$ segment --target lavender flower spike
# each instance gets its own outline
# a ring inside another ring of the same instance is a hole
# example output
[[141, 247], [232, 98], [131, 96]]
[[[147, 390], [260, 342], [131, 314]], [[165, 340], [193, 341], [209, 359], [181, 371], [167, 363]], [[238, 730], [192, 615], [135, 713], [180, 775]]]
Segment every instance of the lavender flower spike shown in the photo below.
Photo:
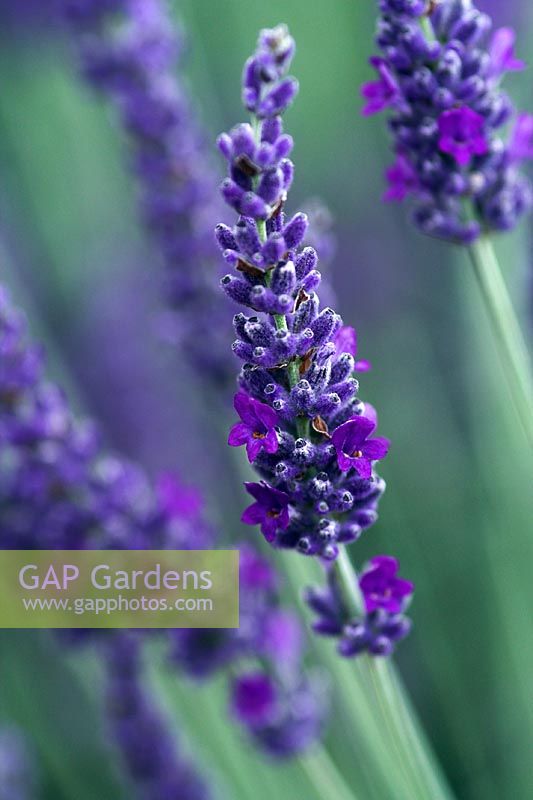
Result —
[[[531, 185], [519, 171], [519, 162], [531, 156], [529, 148], [515, 148], [517, 134], [512, 128], [518, 124], [524, 131], [524, 118], [518, 117], [510, 99], [499, 85], [506, 73], [522, 70], [525, 65], [514, 53], [515, 35], [511, 28], [502, 28], [489, 35], [491, 19], [477, 10], [471, 0], [449, 0], [410, 2], [381, 0], [377, 40], [382, 56], [369, 59], [379, 79], [365, 84], [361, 90], [366, 102], [363, 113], [367, 115], [389, 109], [389, 127], [393, 135], [396, 163], [387, 172], [389, 187], [384, 199], [401, 201], [409, 195], [415, 203], [414, 222], [424, 233], [465, 245], [474, 242], [483, 231], [504, 231], [512, 229], [532, 205]], [[511, 136], [502, 133], [503, 126], [511, 122]]]
[[241, 124], [219, 137], [219, 147], [229, 163], [230, 176], [222, 185], [222, 194], [240, 216], [233, 230], [222, 224], [217, 227], [217, 238], [226, 262], [236, 270], [222, 279], [223, 290], [253, 314], [236, 314], [234, 353], [243, 363], [240, 379], [239, 408], [268, 407], [276, 433], [277, 449], [255, 448], [252, 460], [264, 482], [247, 486], [257, 502], [245, 514], [244, 522], [260, 524], [267, 538], [277, 547], [297, 548], [300, 552], [335, 560], [339, 543], [353, 541], [375, 520], [377, 504], [385, 486], [368, 465], [362, 478], [355, 468], [342, 472], [337, 465], [336, 430], [349, 421], [364, 416], [365, 405], [358, 400], [352, 351], [355, 340], [342, 325], [340, 317], [330, 308], [321, 309], [316, 290], [320, 283], [316, 253], [311, 247], [300, 248], [307, 229], [307, 218], [301, 212], [286, 220], [283, 208], [292, 180], [293, 166], [288, 157], [293, 139], [283, 132], [281, 114], [293, 99], [298, 84], [286, 74], [295, 45], [284, 26], [260, 34], [256, 53], [248, 60], [244, 73], [244, 95], [248, 98], [253, 87], [255, 122]]
[[[304, 555], [316, 556], [327, 566], [335, 562], [343, 545], [354, 541], [377, 519], [377, 506], [385, 484], [374, 471], [374, 464], [386, 456], [389, 444], [386, 439], [371, 436], [378, 422], [374, 409], [358, 400], [355, 373], [356, 335], [332, 308], [321, 308], [317, 291], [321, 282], [316, 251], [302, 246], [309, 220], [300, 212], [287, 219], [284, 210], [294, 171], [289, 157], [293, 139], [283, 132], [282, 114], [295, 97], [297, 82], [287, 75], [295, 45], [284, 25], [260, 33], [256, 52], [246, 63], [243, 77], [245, 106], [253, 112], [252, 124], [242, 123], [219, 137], [218, 145], [229, 166], [229, 176], [220, 189], [227, 203], [240, 215], [233, 230], [220, 223], [215, 232], [226, 263], [234, 269], [222, 279], [222, 289], [244, 309], [233, 318], [237, 337], [232, 349], [242, 363], [236, 406], [242, 421], [232, 428], [230, 444], [247, 444], [249, 457], [262, 481], [245, 485], [255, 501], [243, 514], [244, 523], [260, 525], [264, 536], [274, 547], [296, 549]], [[270, 435], [273, 447], [248, 447], [251, 437], [264, 442]], [[338, 576], [334, 566], [329, 570], [334, 582]], [[368, 370], [367, 362], [357, 366]]]

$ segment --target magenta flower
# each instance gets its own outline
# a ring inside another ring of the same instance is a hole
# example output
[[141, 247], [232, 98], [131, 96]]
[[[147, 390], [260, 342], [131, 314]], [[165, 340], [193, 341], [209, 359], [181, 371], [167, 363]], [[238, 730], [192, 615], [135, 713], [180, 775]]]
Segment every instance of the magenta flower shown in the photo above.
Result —
[[514, 48], [516, 41], [516, 34], [514, 30], [506, 26], [495, 31], [490, 44], [489, 51], [490, 60], [489, 73], [490, 77], [498, 77], [506, 72], [515, 71], [520, 71], [526, 68], [526, 64], [523, 60], [516, 58]]
[[336, 449], [338, 465], [342, 472], [346, 472], [353, 467], [363, 479], [369, 479], [372, 474], [372, 462], [383, 459], [387, 455], [390, 444], [389, 440], [382, 437], [369, 438], [376, 427], [376, 420], [363, 416], [355, 416], [340, 426], [332, 433], [332, 441]]
[[388, 188], [383, 197], [384, 202], [402, 202], [408, 195], [417, 191], [420, 187], [419, 181], [416, 172], [407, 158], [403, 153], [398, 153], [396, 157], [396, 161], [388, 168], [385, 173], [388, 184]]
[[274, 541], [277, 530], [285, 530], [289, 524], [289, 496], [285, 493], [270, 486], [263, 481], [259, 483], [248, 482], [244, 484], [247, 491], [256, 501], [245, 510], [241, 518], [242, 522], [249, 525], [260, 524], [262, 532], [268, 542]]
[[[335, 335], [333, 340], [336, 350], [336, 355], [340, 355], [344, 353], [348, 353], [355, 359], [357, 354], [357, 335], [355, 329], [350, 326], [341, 326]], [[367, 360], [355, 360], [354, 368], [355, 372], [368, 372], [372, 368], [371, 363]]]
[[479, 114], [466, 106], [443, 112], [438, 119], [439, 136], [439, 147], [441, 151], [449, 154], [462, 166], [467, 166], [474, 155], [485, 155], [488, 151], [488, 143], [484, 131], [485, 119]]
[[370, 565], [361, 575], [359, 584], [365, 600], [366, 609], [368, 613], [380, 608], [394, 614], [400, 613], [404, 610], [407, 598], [412, 595], [415, 586], [410, 581], [397, 577], [399, 562], [391, 556], [376, 556], [370, 560]]
[[509, 147], [509, 156], [512, 162], [518, 162], [529, 158], [533, 158], [533, 115], [525, 113], [521, 113], [517, 117], [511, 136]]
[[243, 391], [236, 393], [234, 400], [234, 407], [242, 421], [235, 424], [229, 433], [228, 444], [234, 447], [246, 445], [247, 456], [251, 464], [262, 450], [272, 454], [278, 451], [278, 440], [275, 427], [279, 422], [277, 414], [271, 407], [252, 398]]
[[267, 674], [257, 672], [239, 676], [234, 682], [232, 696], [232, 707], [236, 716], [240, 721], [252, 726], [260, 726], [265, 724], [270, 720], [276, 704], [277, 695], [273, 681]]
[[369, 116], [380, 112], [391, 105], [392, 105], [398, 94], [398, 87], [384, 59], [377, 57], [372, 57], [370, 60], [371, 65], [375, 68], [379, 76], [379, 80], [365, 83], [361, 88], [361, 93], [367, 102], [362, 111], [364, 116]]

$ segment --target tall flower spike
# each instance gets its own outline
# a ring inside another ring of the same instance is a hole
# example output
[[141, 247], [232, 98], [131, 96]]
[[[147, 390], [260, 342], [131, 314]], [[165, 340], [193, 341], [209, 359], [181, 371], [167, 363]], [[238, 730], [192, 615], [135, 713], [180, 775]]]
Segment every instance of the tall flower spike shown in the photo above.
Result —
[[[174, 28], [164, 0], [60, 0], [63, 12], [70, 26], [84, 77], [98, 91], [109, 98], [128, 137], [133, 167], [139, 183], [141, 212], [148, 231], [161, 254], [166, 268], [165, 295], [169, 311], [161, 320], [164, 336], [180, 347], [180, 351], [200, 375], [218, 387], [226, 385], [231, 374], [230, 360], [218, 334], [209, 334], [228, 324], [221, 314], [212, 278], [218, 269], [211, 229], [221, 213], [215, 193], [217, 178], [210, 163], [202, 132], [196, 121], [190, 98], [176, 74], [185, 48]], [[211, 323], [218, 316], [217, 326]]]
[[[362, 94], [366, 101], [363, 113], [367, 116], [387, 109], [396, 157], [394, 165], [387, 170], [388, 188], [384, 199], [402, 201], [409, 195], [415, 203], [414, 222], [424, 233], [466, 245], [476, 240], [484, 230], [503, 231], [514, 228], [524, 213], [530, 209], [532, 197], [530, 184], [519, 170], [520, 161], [532, 157], [530, 147], [515, 146], [529, 123], [518, 117], [508, 95], [500, 87], [501, 79], [509, 72], [523, 69], [525, 65], [514, 53], [515, 35], [510, 28], [501, 28], [490, 35], [491, 19], [476, 9], [471, 0], [451, 0], [404, 2], [381, 0], [377, 39], [382, 56], [369, 59], [379, 78], [362, 86]], [[507, 123], [511, 124], [511, 135], [501, 133]]]
[[[240, 215], [233, 230], [220, 223], [215, 232], [225, 260], [234, 270], [222, 279], [222, 289], [245, 309], [233, 318], [237, 337], [232, 349], [242, 363], [235, 405], [241, 419], [231, 430], [230, 445], [246, 445], [249, 457], [262, 481], [245, 485], [255, 502], [246, 509], [241, 520], [249, 525], [260, 525], [263, 535], [274, 547], [295, 549], [330, 565], [336, 560], [343, 545], [354, 541], [376, 520], [378, 503], [385, 486], [374, 470], [374, 464], [388, 454], [388, 440], [371, 436], [378, 424], [375, 410], [357, 399], [358, 383], [355, 376], [356, 335], [331, 307], [321, 308], [317, 292], [321, 281], [315, 249], [302, 246], [309, 222], [302, 212], [286, 219], [284, 209], [294, 170], [289, 157], [293, 139], [283, 132], [282, 114], [296, 96], [297, 82], [287, 75], [295, 45], [285, 25], [261, 32], [255, 54], [246, 62], [243, 78], [243, 96], [246, 108], [252, 111], [252, 123], [242, 123], [219, 137], [217, 145], [229, 164], [229, 176], [220, 188], [227, 203]], [[261, 716], [269, 701], [271, 686], [253, 679], [237, 692], [237, 707], [246, 687], [250, 695], [250, 714]], [[341, 615], [355, 624], [356, 620], [342, 602]], [[339, 576], [335, 567], [329, 569], [330, 579], [335, 586]], [[351, 591], [360, 592], [353, 575]]]
[[[265, 537], [276, 546], [292, 548], [330, 560], [336, 557], [339, 543], [353, 541], [375, 520], [378, 501], [385, 483], [373, 473], [371, 464], [386, 454], [386, 440], [378, 453], [371, 440], [360, 445], [370, 456], [358, 458], [359, 445], [348, 454], [361, 469], [340, 469], [337, 460], [337, 444], [344, 425], [376, 427], [365, 415], [365, 406], [356, 397], [358, 384], [354, 377], [355, 334], [330, 307], [321, 310], [317, 291], [321, 279], [315, 249], [300, 246], [307, 232], [308, 218], [300, 212], [287, 220], [283, 208], [292, 179], [293, 166], [288, 157], [293, 139], [283, 132], [281, 115], [295, 96], [297, 83], [286, 75], [295, 46], [284, 25], [260, 34], [257, 51], [245, 64], [243, 96], [249, 97], [253, 86], [254, 124], [242, 123], [218, 138], [219, 147], [229, 163], [230, 176], [222, 185], [222, 194], [240, 216], [234, 230], [219, 224], [216, 234], [225, 259], [236, 270], [222, 279], [222, 287], [227, 294], [253, 313], [251, 317], [239, 312], [233, 321], [237, 337], [232, 349], [243, 363], [236, 406], [242, 421], [232, 428], [230, 444], [247, 444], [249, 457], [264, 481], [246, 485], [255, 502], [244, 514], [243, 522], [261, 525]], [[252, 408], [257, 410], [268, 423], [252, 419]], [[263, 99], [277, 97], [275, 105]], [[271, 442], [270, 452], [266, 446], [267, 436]]]

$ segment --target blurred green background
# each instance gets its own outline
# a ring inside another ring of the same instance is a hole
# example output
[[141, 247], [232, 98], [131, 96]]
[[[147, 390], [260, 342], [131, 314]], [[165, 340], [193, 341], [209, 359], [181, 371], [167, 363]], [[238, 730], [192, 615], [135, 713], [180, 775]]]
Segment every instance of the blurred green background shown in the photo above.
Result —
[[[293, 68], [302, 90], [285, 123], [295, 139], [296, 178], [291, 209], [318, 195], [333, 213], [339, 249], [330, 273], [343, 317], [357, 328], [361, 357], [370, 358], [375, 368], [362, 379], [362, 395], [379, 409], [381, 431], [394, 442], [382, 471], [388, 485], [378, 523], [358, 546], [360, 560], [379, 552], [394, 552], [418, 588], [412, 610], [415, 632], [399, 652], [400, 667], [431, 739], [458, 796], [467, 800], [530, 800], [533, 794], [533, 595], [532, 466], [515, 419], [466, 257], [455, 248], [424, 239], [409, 225], [405, 208], [382, 205], [383, 171], [390, 158], [384, 120], [361, 118], [358, 85], [368, 78], [376, 4], [359, 0], [185, 0], [173, 4], [191, 42], [186, 78], [210, 137], [241, 119], [239, 84], [241, 64], [252, 48], [259, 28], [287, 21], [299, 47]], [[53, 374], [67, 387], [75, 406], [100, 418], [110, 445], [142, 461], [151, 471], [177, 466], [192, 480], [219, 474], [225, 453], [199, 463], [194, 440], [183, 432], [194, 425], [194, 385], [183, 379], [181, 365], [158, 344], [153, 318], [158, 306], [160, 265], [138, 226], [133, 182], [126, 169], [123, 142], [108, 109], [79, 82], [65, 37], [52, 25], [33, 26], [30, 18], [1, 23], [0, 85], [0, 273], [29, 313], [33, 332], [46, 342]], [[101, 726], [97, 668], [64, 655], [46, 639], [3, 633], [0, 642], [0, 712], [26, 729], [39, 760], [43, 798], [101, 799], [120, 796]], [[216, 749], [216, 736], [230, 737], [220, 686], [198, 692], [194, 699], [173, 678], [159, 676], [160, 690], [192, 731], [193, 746], [227, 779], [232, 781], [231, 757]], [[497, 243], [507, 278], [526, 326], [531, 331], [531, 247], [527, 228]], [[242, 500], [237, 478], [209, 497], [215, 517], [236, 533]], [[520, 50], [528, 57], [529, 4], [523, 0], [498, 9], [500, 23], [520, 25]], [[529, 111], [533, 110], [532, 71], [510, 80], [510, 92]], [[280, 797], [299, 796], [297, 769], [282, 769]], [[355, 752], [349, 765], [355, 777], [362, 768]], [[247, 743], [228, 740], [228, 754]], [[252, 754], [247, 769], [261, 769]]]

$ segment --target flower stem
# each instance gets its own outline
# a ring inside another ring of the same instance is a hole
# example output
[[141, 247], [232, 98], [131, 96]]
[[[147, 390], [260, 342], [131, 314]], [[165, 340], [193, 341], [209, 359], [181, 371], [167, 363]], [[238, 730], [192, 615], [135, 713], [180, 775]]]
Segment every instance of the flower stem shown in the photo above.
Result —
[[310, 754], [300, 757], [298, 763], [319, 796], [324, 800], [362, 800], [346, 782], [324, 748], [314, 749]]
[[503, 370], [514, 405], [529, 444], [533, 449], [533, 379], [530, 359], [526, 344], [517, 318], [491, 241], [485, 235], [469, 247], [469, 253], [478, 285], [491, 323]]
[[[416, 792], [412, 797], [422, 800], [450, 800], [450, 793], [437, 771], [434, 759], [428, 752], [428, 747], [422, 738], [418, 726], [408, 705], [403, 689], [391, 663], [380, 658], [364, 655], [359, 657], [362, 667], [368, 678], [390, 737], [407, 780]], [[351, 562], [346, 548], [341, 548], [334, 566], [335, 574], [349, 613], [357, 616], [361, 614], [363, 603], [356, 571]]]

